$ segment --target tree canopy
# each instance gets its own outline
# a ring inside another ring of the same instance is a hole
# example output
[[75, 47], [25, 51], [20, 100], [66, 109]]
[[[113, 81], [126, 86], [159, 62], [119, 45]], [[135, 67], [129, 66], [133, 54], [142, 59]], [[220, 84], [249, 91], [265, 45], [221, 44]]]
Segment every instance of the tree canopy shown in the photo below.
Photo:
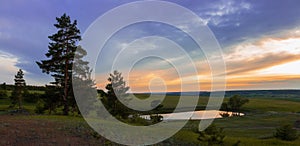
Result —
[[[123, 104], [121, 103], [125, 103], [129, 100], [127, 97], [127, 93], [126, 93], [129, 89], [129, 88], [124, 80], [121, 73], [117, 71], [115, 71], [109, 76], [108, 80], [109, 82], [106, 86], [106, 88], [107, 92], [105, 92], [101, 91], [102, 97], [103, 95], [102, 101], [111, 114], [115, 116], [118, 115], [124, 118], [126, 118], [128, 115], [128, 108]], [[120, 101], [121, 99], [122, 101], [122, 102]]]
[[235, 95], [231, 97], [230, 97], [228, 102], [226, 102], [222, 103], [221, 109], [227, 111], [227, 112], [229, 111], [236, 112], [239, 116], [240, 114], [240, 110], [243, 105], [249, 102], [249, 99], [243, 97], [239, 95]]
[[[77, 27], [77, 21], [75, 20], [72, 22], [69, 15], [63, 14], [61, 17], [57, 18], [56, 17], [57, 23], [53, 25], [57, 28], [57, 32], [54, 34], [48, 37], [50, 40], [48, 48], [48, 52], [45, 54], [48, 60], [41, 60], [41, 62], [36, 62], [43, 72], [51, 75], [55, 80], [52, 84], [54, 84], [61, 88], [62, 96], [62, 102], [64, 106], [63, 111], [64, 115], [68, 115], [69, 109], [70, 106], [74, 108], [76, 107], [76, 105], [73, 94], [72, 89], [72, 76], [74, 73], [72, 69], [74, 61], [75, 59], [85, 69], [84, 73], [80, 72], [76, 73], [82, 75], [88, 72], [85, 70], [90, 70], [87, 66], [88, 62], [81, 60], [86, 55], [86, 51], [82, 48], [77, 46], [77, 42], [81, 40], [80, 31]], [[74, 57], [76, 54], [76, 58]]]
[[15, 87], [10, 97], [11, 99], [11, 107], [15, 107], [18, 103], [18, 108], [20, 109], [24, 108], [22, 106], [22, 102], [23, 98], [22, 96], [24, 89], [24, 88], [26, 85], [24, 78], [23, 79], [24, 74], [22, 70], [23, 69], [19, 69], [19, 70], [15, 76], [15, 80], [14, 78], [15, 83]]

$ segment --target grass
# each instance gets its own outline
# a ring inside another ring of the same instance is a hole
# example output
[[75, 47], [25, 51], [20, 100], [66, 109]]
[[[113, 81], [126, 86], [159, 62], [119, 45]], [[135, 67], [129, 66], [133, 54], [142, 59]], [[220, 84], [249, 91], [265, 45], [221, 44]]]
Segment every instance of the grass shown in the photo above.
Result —
[[[256, 97], [254, 98], [249, 98], [250, 102], [244, 105], [243, 110], [245, 112], [272, 112], [270, 111], [279, 112], [300, 112], [300, 103], [299, 99], [291, 98], [283, 99], [285, 98], [272, 98], [260, 97]], [[162, 103], [163, 107], [161, 111], [168, 112], [172, 112], [173, 110], [177, 105], [180, 97], [178, 96], [169, 96], [167, 95], [164, 99]], [[204, 110], [206, 106], [209, 98], [207, 97], [199, 97], [197, 108], [199, 110]], [[148, 95], [138, 94], [137, 97], [141, 99], [145, 99], [149, 97]], [[159, 99], [160, 96], [156, 95], [152, 96], [153, 100]], [[189, 97], [191, 96], [184, 96], [180, 98], [191, 98]], [[224, 101], [227, 102], [229, 98], [225, 98]]]
[[281, 99], [270, 99], [256, 98], [252, 98], [249, 103], [244, 106], [244, 109], [248, 111], [261, 111], [266, 112], [270, 111], [281, 112], [300, 112], [300, 101], [293, 101]]
[[244, 137], [226, 137], [225, 140], [224, 145], [232, 145], [238, 141], [240, 141], [240, 146], [271, 146], [269, 145], [276, 146], [298, 146], [300, 143], [300, 141], [298, 140], [292, 142], [288, 141], [284, 141], [272, 138], [268, 139], [260, 139]]
[[34, 90], [29, 90], [29, 93], [34, 94], [34, 93], [39, 94], [44, 94], [45, 92], [46, 91]]
[[[232, 145], [239, 141], [240, 141], [240, 145], [252, 146], [253, 145], [276, 145], [285, 146], [294, 145], [292, 146], [300, 145], [300, 138], [295, 141], [284, 141], [273, 138], [273, 134], [278, 126], [284, 123], [288, 123], [293, 124], [296, 120], [300, 120], [300, 100], [295, 98], [290, 98], [286, 97], [282, 98], [279, 97], [275, 98], [266, 97], [266, 96], [258, 97], [249, 97], [250, 102], [244, 105], [242, 109], [246, 115], [242, 117], [234, 117], [219, 119], [215, 119], [214, 122], [217, 126], [223, 128], [226, 135], [224, 145]], [[190, 121], [187, 125], [170, 139], [174, 139], [176, 142], [180, 141], [185, 144], [190, 143], [193, 145], [199, 145], [198, 134], [194, 131], [198, 128], [199, 121]], [[179, 96], [167, 96], [162, 104], [164, 105], [162, 110], [168, 111], [169, 108], [175, 108], [179, 100]], [[198, 103], [198, 107], [204, 108], [209, 98], [205, 97], [200, 97]], [[147, 98], [147, 95], [138, 95], [138, 97], [143, 99]], [[228, 102], [228, 97], [223, 100]]]
[[192, 132], [189, 130], [183, 130], [185, 129], [181, 130], [175, 134], [172, 138], [176, 140], [177, 141], [181, 141], [192, 144], [199, 144], [198, 138], [198, 134], [194, 132]]
[[[168, 113], [173, 112], [177, 105], [180, 99], [180, 98], [185, 99], [187, 99], [183, 101], [187, 103], [185, 103], [181, 104], [184, 105], [192, 105], [195, 103], [192, 103], [193, 99], [190, 99], [195, 97], [190, 96], [181, 96], [183, 97], [177, 96], [172, 96], [168, 95], [162, 100], [161, 104], [163, 105], [163, 108], [159, 110], [159, 113]], [[198, 110], [202, 110], [205, 109], [206, 105], [208, 101], [208, 97], [199, 97], [196, 109]], [[145, 94], [136, 94], [136, 97], [140, 99], [144, 99], [149, 98], [149, 95]], [[160, 100], [161, 98], [161, 96], [159, 95], [152, 95], [151, 98], [151, 100]], [[187, 111], [186, 108], [187, 108], [189, 112], [189, 108], [184, 106], [178, 111]], [[139, 105], [142, 106], [144, 105]]]
[[[277, 127], [284, 123], [288, 123], [293, 124], [296, 120], [300, 120], [300, 102], [298, 99], [268, 98], [262, 98], [256, 97], [254, 98], [249, 98], [250, 102], [244, 105], [242, 109], [246, 115], [242, 117], [234, 117], [219, 119], [215, 119], [214, 122], [217, 126], [223, 128], [226, 136], [224, 145], [232, 145], [239, 141], [241, 146], [256, 145], [277, 145], [279, 146], [300, 145], [300, 138], [293, 142], [278, 140], [272, 137]], [[71, 129], [71, 127], [78, 127], [90, 129], [89, 127], [82, 117], [70, 116], [46, 115], [35, 115], [33, 116], [22, 116], [18, 118], [26, 118], [38, 120], [44, 120], [56, 122], [65, 125], [63, 130]], [[201, 143], [197, 140], [199, 134], [195, 133], [197, 129], [199, 121], [189, 121], [186, 126], [172, 137], [165, 141], [172, 141], [176, 144], [193, 145], [197, 145]], [[162, 112], [170, 112], [175, 108], [179, 100], [179, 96], [167, 96], [162, 103], [163, 107]], [[0, 99], [0, 115], [5, 113], [4, 110], [7, 110], [10, 100], [8, 99]], [[204, 108], [209, 98], [205, 97], [200, 97], [198, 104], [198, 108]], [[25, 101], [24, 106], [30, 113], [33, 113], [35, 107], [33, 103], [26, 103]], [[145, 99], [149, 96], [140, 94], [136, 96], [141, 99]], [[189, 97], [181, 97], [185, 99]], [[226, 97], [225, 101], [229, 99]], [[159, 99], [154, 96], [153, 98]]]
[[[243, 108], [247, 115], [240, 117], [234, 117], [219, 119], [215, 119], [214, 122], [217, 126], [223, 128], [226, 135], [224, 145], [233, 145], [235, 142], [240, 141], [240, 145], [278, 145], [282, 146], [289, 145], [300, 145], [300, 137], [295, 141], [286, 141], [278, 140], [273, 138], [273, 134], [276, 128], [282, 124], [287, 123], [294, 124], [295, 120], [300, 120], [300, 115], [299, 111], [300, 103], [299, 101], [295, 101], [280, 99], [251, 98], [249, 103], [246, 104]], [[193, 141], [196, 145], [195, 137], [191, 136], [193, 132], [198, 125], [200, 121], [191, 121], [185, 126], [184, 130], [181, 131], [176, 135], [182, 138], [183, 141], [187, 140]], [[184, 137], [191, 137], [191, 139], [185, 138]]]

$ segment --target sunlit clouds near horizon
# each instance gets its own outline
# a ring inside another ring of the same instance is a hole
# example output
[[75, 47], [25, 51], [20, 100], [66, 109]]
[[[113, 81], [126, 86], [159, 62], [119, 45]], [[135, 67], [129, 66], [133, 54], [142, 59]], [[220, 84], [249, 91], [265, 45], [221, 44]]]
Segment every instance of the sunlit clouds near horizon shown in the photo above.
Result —
[[[238, 90], [249, 89], [253, 90], [258, 89], [298, 89], [300, 85], [296, 84], [300, 81], [300, 34], [298, 30], [292, 29], [289, 31], [277, 32], [268, 36], [264, 36], [231, 45], [227, 47], [223, 55], [227, 68], [226, 73], [227, 77], [227, 90]], [[186, 76], [179, 77], [178, 72], [172, 67], [165, 68], [157, 62], [153, 63], [149, 62], [144, 64], [143, 69], [139, 69], [139, 71], [133, 71], [129, 73], [128, 82], [133, 92], [161, 92], [166, 88], [168, 92], [172, 92], [181, 91], [181, 86], [182, 82], [188, 83], [189, 82], [195, 82], [199, 79], [200, 90], [206, 91], [210, 91], [212, 78], [208, 62], [204, 59], [198, 59], [195, 63], [197, 69], [199, 73], [198, 76], [185, 74]], [[96, 86], [102, 89], [105, 87], [106, 81], [105, 81], [109, 74], [102, 74], [97, 77], [97, 79], [101, 79]], [[192, 64], [184, 64], [183, 66], [179, 66], [179, 69], [184, 69], [191, 68]], [[154, 84], [152, 80], [156, 80], [158, 79], [164, 81], [157, 82], [157, 88], [153, 89]], [[191, 87], [189, 91], [197, 91], [196, 88]], [[148, 46], [155, 46], [155, 43], [152, 44], [148, 42]], [[127, 77], [128, 73], [123, 75]], [[139, 51], [137, 47], [135, 51]], [[291, 31], [295, 31], [292, 34]]]

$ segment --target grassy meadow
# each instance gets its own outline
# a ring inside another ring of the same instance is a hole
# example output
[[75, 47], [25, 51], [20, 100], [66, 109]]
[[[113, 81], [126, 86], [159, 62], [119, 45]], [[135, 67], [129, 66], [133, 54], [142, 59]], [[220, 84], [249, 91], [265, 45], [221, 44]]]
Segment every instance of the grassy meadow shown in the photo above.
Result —
[[[293, 141], [284, 141], [273, 138], [273, 135], [277, 127], [285, 123], [294, 124], [296, 120], [300, 120], [300, 101], [293, 98], [277, 98], [255, 97], [247, 97], [250, 101], [242, 107], [242, 112], [246, 115], [239, 117], [230, 117], [214, 120], [214, 124], [218, 127], [224, 128], [225, 136], [226, 134], [224, 145], [233, 145], [239, 143], [239, 145], [276, 145], [280, 146], [285, 145], [300, 145], [300, 139]], [[27, 115], [12, 115], [15, 120], [50, 121], [60, 126], [57, 129], [62, 132], [67, 131], [74, 134], [78, 129], [82, 130], [76, 134], [90, 135], [89, 141], [93, 143], [97, 143], [97, 141], [103, 144], [111, 145], [114, 144], [103, 138], [98, 139], [100, 136], [96, 134], [80, 116], [74, 116], [46, 115], [38, 115], [34, 113], [35, 103], [28, 103], [24, 102], [24, 108], [31, 114]], [[188, 122], [184, 128], [182, 129], [172, 137], [156, 145], [202, 145], [197, 139], [199, 135], [196, 133], [199, 122], [200, 121], [194, 120]], [[166, 96], [163, 102], [162, 101], [163, 107], [158, 112], [163, 113], [172, 112], [179, 100], [179, 96]], [[0, 99], [0, 112], [1, 116], [9, 115], [9, 110], [8, 106], [10, 102], [9, 98]], [[204, 109], [209, 97], [200, 97], [198, 103], [197, 110]], [[139, 94], [138, 97], [144, 100], [149, 95]], [[42, 93], [41, 91], [29, 91], [31, 92]], [[224, 102], [228, 100], [228, 98], [224, 98]], [[189, 97], [181, 97], [185, 99]], [[300, 133], [299, 128], [298, 131]]]

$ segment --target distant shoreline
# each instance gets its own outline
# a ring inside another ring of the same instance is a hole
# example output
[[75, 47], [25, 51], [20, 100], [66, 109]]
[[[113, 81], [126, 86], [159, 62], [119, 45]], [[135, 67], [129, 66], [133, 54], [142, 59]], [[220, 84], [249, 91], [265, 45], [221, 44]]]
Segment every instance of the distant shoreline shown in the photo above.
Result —
[[140, 93], [132, 93], [135, 94], [144, 94], [161, 95], [178, 96], [182, 95], [183, 96], [193, 96], [197, 95], [202, 96], [208, 96], [211, 94], [209, 93], [218, 92], [225, 92], [225, 97], [234, 95], [239, 94], [237, 95], [254, 96], [266, 96], [268, 95], [272, 97], [283, 96], [287, 96], [299, 97], [300, 99], [300, 89], [273, 89], [269, 90], [238, 90], [220, 91], [215, 91], [211, 92], [205, 91], [199, 91], [181, 92], [165, 92], [167, 93], [160, 92], [148, 93], [150, 92]]

